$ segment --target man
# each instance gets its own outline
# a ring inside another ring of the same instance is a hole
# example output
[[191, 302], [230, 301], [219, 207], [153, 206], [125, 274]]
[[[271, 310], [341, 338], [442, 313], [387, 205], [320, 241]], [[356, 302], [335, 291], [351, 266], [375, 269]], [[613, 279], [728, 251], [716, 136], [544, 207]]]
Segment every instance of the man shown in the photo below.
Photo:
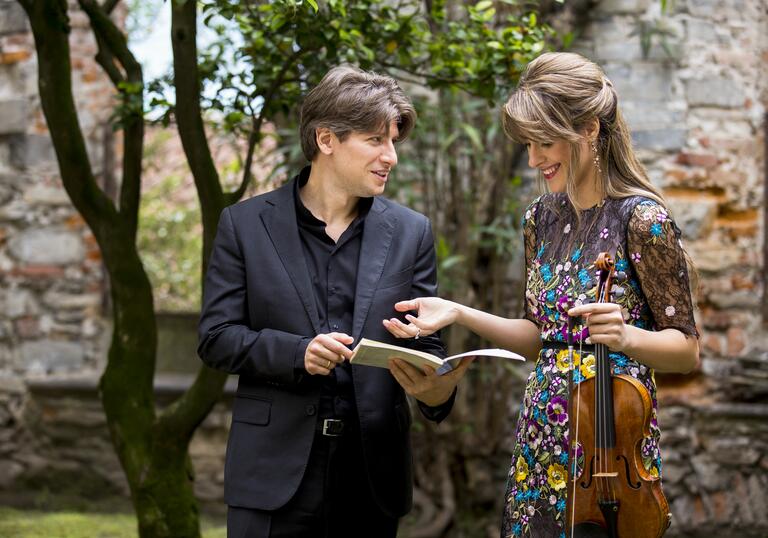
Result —
[[[361, 337], [395, 341], [383, 325], [396, 316], [393, 304], [402, 299], [436, 294], [435, 251], [429, 222], [424, 216], [380, 197], [397, 159], [394, 143], [408, 136], [416, 117], [412, 104], [393, 79], [345, 66], [332, 69], [302, 103], [300, 131], [303, 152], [311, 164], [287, 185], [223, 210], [206, 278], [198, 352], [206, 365], [239, 375], [225, 468], [225, 499], [228, 505], [228, 536], [233, 537], [395, 537], [399, 517], [410, 511], [412, 495], [410, 431], [411, 417], [404, 391], [416, 397], [423, 415], [437, 422], [446, 417], [453, 404], [455, 388], [469, 363], [439, 378], [429, 368], [422, 372], [401, 361], [392, 362], [391, 370], [349, 365], [350, 349]], [[439, 338], [414, 336], [409, 345], [440, 355], [445, 354]]]

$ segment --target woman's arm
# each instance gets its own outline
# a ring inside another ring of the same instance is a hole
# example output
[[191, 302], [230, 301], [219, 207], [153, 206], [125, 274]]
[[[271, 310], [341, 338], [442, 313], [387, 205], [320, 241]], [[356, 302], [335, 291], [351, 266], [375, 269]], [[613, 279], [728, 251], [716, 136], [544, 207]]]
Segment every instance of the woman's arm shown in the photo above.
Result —
[[435, 297], [427, 297], [396, 303], [395, 309], [401, 312], [416, 311], [417, 315], [406, 314], [406, 319], [411, 323], [405, 324], [396, 318], [382, 321], [391, 334], [399, 338], [410, 338], [430, 334], [450, 324], [457, 323], [464, 326], [476, 334], [498, 346], [520, 354], [530, 359], [535, 359], [541, 347], [540, 332], [534, 323], [526, 319], [510, 319], [501, 317], [454, 302]]
[[699, 352], [698, 339], [673, 328], [668, 328], [657, 331], [650, 331], [626, 324], [624, 322], [620, 306], [614, 303], [594, 303], [573, 308], [567, 312], [569, 316], [586, 318], [586, 323], [589, 329], [589, 337], [586, 343], [607, 345], [610, 350], [624, 353], [633, 359], [660, 372], [689, 373], [699, 365]]

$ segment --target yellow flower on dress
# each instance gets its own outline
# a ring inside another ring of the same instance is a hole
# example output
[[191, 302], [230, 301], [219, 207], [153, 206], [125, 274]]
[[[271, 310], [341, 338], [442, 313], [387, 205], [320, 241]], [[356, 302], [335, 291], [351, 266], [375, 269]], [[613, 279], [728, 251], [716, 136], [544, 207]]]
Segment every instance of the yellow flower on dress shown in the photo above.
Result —
[[655, 478], [659, 478], [659, 470], [657, 466], [653, 465], [652, 467], [651, 465], [650, 472], [651, 476]]
[[596, 372], [596, 360], [594, 355], [590, 354], [591, 355], [586, 356], [580, 364], [580, 372], [583, 377], [587, 379], [594, 377]]
[[515, 477], [517, 482], [522, 482], [527, 478], [529, 471], [528, 465], [526, 461], [522, 456], [519, 456], [515, 465], [516, 471]]
[[[556, 366], [560, 372], [566, 372], [570, 370], [569, 358], [569, 354], [567, 349], [558, 352], [556, 356]], [[578, 353], [574, 352], [573, 359], [574, 367], [578, 367], [580, 363], [580, 357]]]
[[557, 491], [558, 491], [566, 487], [566, 470], [564, 466], [554, 463], [547, 470], [547, 474], [548, 476], [547, 481], [550, 487]]

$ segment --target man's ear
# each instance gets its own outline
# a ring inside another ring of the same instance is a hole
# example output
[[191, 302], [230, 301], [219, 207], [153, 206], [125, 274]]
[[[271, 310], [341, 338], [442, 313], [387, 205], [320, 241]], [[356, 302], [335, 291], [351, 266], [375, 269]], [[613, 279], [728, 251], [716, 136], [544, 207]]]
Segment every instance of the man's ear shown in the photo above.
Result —
[[329, 155], [333, 153], [336, 137], [331, 130], [325, 127], [318, 127], [316, 130], [316, 143], [320, 152], [326, 155]]

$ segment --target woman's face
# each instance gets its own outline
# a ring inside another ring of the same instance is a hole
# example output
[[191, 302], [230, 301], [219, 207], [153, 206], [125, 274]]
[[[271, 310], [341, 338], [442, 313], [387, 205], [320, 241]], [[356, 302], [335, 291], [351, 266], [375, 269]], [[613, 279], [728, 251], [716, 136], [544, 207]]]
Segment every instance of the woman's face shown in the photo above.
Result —
[[[526, 143], [528, 154], [528, 166], [540, 170], [551, 192], [565, 192], [569, 168], [571, 164], [570, 144], [564, 140], [556, 140], [550, 143], [544, 143], [530, 141]], [[581, 144], [580, 161], [574, 169], [574, 178], [577, 189], [584, 185], [592, 170], [591, 153], [586, 140], [582, 139]]]

